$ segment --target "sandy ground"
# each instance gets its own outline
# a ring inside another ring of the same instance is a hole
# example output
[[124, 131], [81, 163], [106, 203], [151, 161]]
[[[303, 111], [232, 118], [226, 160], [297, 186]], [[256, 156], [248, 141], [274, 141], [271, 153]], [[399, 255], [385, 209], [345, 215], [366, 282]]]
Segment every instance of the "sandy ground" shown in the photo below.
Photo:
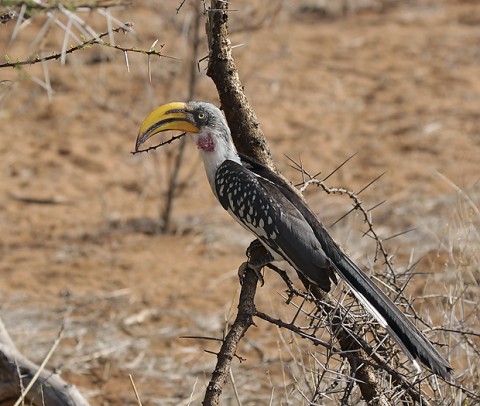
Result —
[[[200, 402], [216, 358], [204, 349], [215, 351], [218, 344], [180, 336], [221, 336], [236, 304], [238, 289], [237, 270], [250, 239], [223, 211], [213, 199], [194, 147], [188, 143], [181, 175], [182, 189], [175, 201], [170, 233], [161, 235], [159, 219], [164, 206], [166, 187], [176, 149], [175, 145], [150, 154], [131, 155], [139, 123], [152, 108], [164, 102], [186, 99], [191, 56], [188, 36], [192, 15], [188, 2], [177, 17], [175, 1], [138, 3], [129, 9], [113, 11], [116, 18], [134, 23], [135, 34], [114, 36], [118, 44], [146, 49], [158, 38], [164, 54], [179, 59], [151, 58], [152, 79], [149, 83], [146, 55], [130, 54], [128, 73], [122, 52], [97, 46], [69, 56], [64, 67], [58, 62], [48, 63], [48, 81], [40, 64], [17, 71], [2, 69], [0, 112], [2, 126], [0, 152], [0, 315], [21, 351], [40, 363], [65, 319], [65, 335], [49, 365], [82, 390], [94, 404], [134, 404], [135, 400], [127, 375], [132, 373], [144, 404], [174, 405]], [[388, 242], [399, 270], [420, 258], [419, 273], [409, 285], [409, 293], [418, 296], [418, 308], [437, 323], [444, 323], [442, 308], [435, 299], [463, 286], [472, 302], [478, 302], [478, 263], [480, 180], [480, 10], [474, 1], [414, 1], [381, 10], [366, 9], [343, 16], [324, 17], [313, 2], [270, 2], [264, 9], [238, 4], [230, 19], [235, 58], [248, 96], [260, 119], [279, 169], [296, 183], [302, 180], [285, 155], [302, 162], [308, 172], [328, 174], [352, 154], [357, 155], [329, 180], [329, 185], [359, 190], [379, 174], [386, 174], [362, 195], [367, 208], [386, 200], [372, 215], [378, 232], [385, 238], [409, 229], [416, 230]], [[301, 404], [293, 389], [304, 354], [289, 335], [261, 322], [245, 337], [241, 355], [248, 360], [233, 367], [244, 404], [289, 404]], [[354, 214], [331, 229], [339, 243], [365, 268], [375, 266], [373, 244], [362, 236], [361, 217]], [[0, 48], [13, 59], [25, 57], [42, 22], [38, 19], [20, 32], [11, 46], [7, 47], [15, 22], [0, 26]], [[328, 225], [351, 208], [351, 202], [308, 189], [307, 199]], [[277, 277], [266, 275], [266, 286], [258, 291], [257, 306], [279, 317], [291, 312], [279, 295], [283, 288]], [[214, 86], [205, 74], [203, 61], [197, 74], [196, 98], [217, 102]], [[47, 53], [61, 49], [64, 31], [53, 27], [40, 45]], [[105, 29], [105, 17], [86, 13], [81, 16], [99, 32]], [[223, 404], [235, 404], [231, 386], [227, 388]], [[35, 80], [51, 82], [50, 96]], [[200, 57], [206, 55], [203, 32]], [[475, 312], [467, 323], [479, 322]], [[466, 285], [458, 286], [460, 273]]]

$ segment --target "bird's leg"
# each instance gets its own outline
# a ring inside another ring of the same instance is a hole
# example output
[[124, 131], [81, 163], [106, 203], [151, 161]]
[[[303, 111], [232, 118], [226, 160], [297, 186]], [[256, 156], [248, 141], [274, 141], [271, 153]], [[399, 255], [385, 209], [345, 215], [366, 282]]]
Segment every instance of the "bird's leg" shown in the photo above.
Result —
[[242, 264], [239, 269], [239, 276], [241, 283], [243, 279], [247, 268], [249, 268], [254, 271], [261, 282], [261, 286], [265, 285], [264, 284], [264, 279], [261, 271], [264, 266], [268, 264], [274, 260], [273, 256], [267, 251], [261, 242], [256, 238], [249, 246], [246, 251], [246, 255], [248, 259], [248, 261]]

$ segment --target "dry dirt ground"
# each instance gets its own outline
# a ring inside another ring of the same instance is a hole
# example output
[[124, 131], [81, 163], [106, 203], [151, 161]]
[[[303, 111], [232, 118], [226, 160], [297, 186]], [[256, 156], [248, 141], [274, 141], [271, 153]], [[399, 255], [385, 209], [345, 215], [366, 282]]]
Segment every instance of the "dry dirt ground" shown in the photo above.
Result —
[[[221, 336], [238, 298], [237, 270], [250, 239], [214, 202], [194, 147], [188, 143], [180, 178], [183, 187], [174, 205], [171, 231], [161, 235], [159, 223], [175, 145], [149, 154], [131, 155], [139, 123], [150, 110], [161, 103], [187, 98], [192, 8], [188, 1], [177, 16], [177, 1], [157, 2], [135, 2], [131, 8], [112, 11], [113, 17], [134, 23], [134, 34], [116, 34], [116, 44], [147, 49], [157, 39], [166, 45], [161, 52], [176, 59], [151, 57], [151, 84], [146, 56], [130, 53], [128, 73], [123, 52], [96, 46], [68, 56], [66, 66], [57, 61], [16, 70], [3, 69], [0, 108], [1, 135], [0, 154], [0, 315], [17, 346], [35, 362], [41, 362], [65, 321], [65, 335], [48, 366], [81, 389], [93, 404], [135, 404], [135, 398], [127, 375], [132, 374], [144, 405], [199, 404], [214, 365], [217, 343], [180, 336]], [[309, 172], [327, 174], [353, 154], [357, 155], [329, 180], [329, 185], [359, 190], [382, 172], [386, 174], [362, 195], [367, 208], [386, 200], [372, 215], [380, 235], [385, 238], [409, 229], [416, 230], [387, 242], [399, 271], [421, 258], [408, 292], [417, 297], [416, 306], [427, 319], [439, 324], [466, 317], [466, 327], [478, 330], [478, 315], [470, 306], [468, 315], [453, 312], [444, 318], [445, 301], [436, 300], [463, 290], [468, 299], [465, 305], [478, 302], [480, 198], [480, 9], [474, 1], [442, 1], [400, 2], [383, 9], [369, 8], [327, 17], [316, 2], [269, 2], [262, 7], [233, 1], [230, 22], [235, 57], [246, 92], [260, 120], [279, 168], [296, 183], [302, 180], [284, 154], [302, 163]], [[247, 360], [234, 365], [233, 371], [243, 404], [302, 404], [296, 386], [303, 386], [306, 352], [289, 334], [259, 321], [244, 339], [240, 355]], [[47, 54], [61, 49], [65, 32], [54, 25], [43, 39], [31, 45], [44, 21], [40, 19], [19, 31], [12, 45], [8, 46], [16, 22], [0, 26], [0, 54], [20, 59], [41, 48]], [[374, 264], [374, 250], [368, 238], [362, 238], [361, 216], [353, 214], [332, 229], [336, 238], [362, 266], [382, 269], [382, 262]], [[258, 290], [257, 305], [278, 318], [291, 312], [280, 295], [284, 288], [276, 276], [267, 274], [265, 287]], [[307, 199], [328, 225], [349, 210], [352, 203], [308, 188]], [[218, 103], [214, 86], [205, 73], [205, 63], [200, 61], [195, 98]], [[99, 32], [106, 30], [105, 18], [96, 12], [79, 15]], [[222, 404], [236, 404], [231, 384], [226, 389]], [[207, 55], [202, 31], [199, 58]], [[50, 93], [37, 82], [50, 82]], [[463, 368], [453, 355], [452, 366]]]

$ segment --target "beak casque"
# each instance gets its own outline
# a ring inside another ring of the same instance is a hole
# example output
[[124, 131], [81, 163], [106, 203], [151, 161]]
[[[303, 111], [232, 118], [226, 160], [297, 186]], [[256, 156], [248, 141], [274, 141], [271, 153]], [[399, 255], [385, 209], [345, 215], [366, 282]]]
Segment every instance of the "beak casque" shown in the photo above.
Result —
[[190, 133], [198, 133], [200, 130], [195, 124], [193, 120], [193, 116], [189, 113], [187, 104], [182, 102], [173, 102], [161, 106], [154, 110], [145, 118], [140, 127], [136, 142], [135, 150], [138, 151], [142, 144], [154, 135], [161, 132], [171, 130], [183, 131]]

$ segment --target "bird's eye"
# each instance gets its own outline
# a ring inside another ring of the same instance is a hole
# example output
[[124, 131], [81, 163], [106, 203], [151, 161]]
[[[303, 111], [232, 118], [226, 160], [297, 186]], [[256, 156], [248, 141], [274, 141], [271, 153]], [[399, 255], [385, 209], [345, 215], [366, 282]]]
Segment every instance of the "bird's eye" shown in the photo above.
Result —
[[198, 112], [197, 117], [199, 120], [204, 121], [205, 121], [206, 117], [206, 113], [204, 112]]

